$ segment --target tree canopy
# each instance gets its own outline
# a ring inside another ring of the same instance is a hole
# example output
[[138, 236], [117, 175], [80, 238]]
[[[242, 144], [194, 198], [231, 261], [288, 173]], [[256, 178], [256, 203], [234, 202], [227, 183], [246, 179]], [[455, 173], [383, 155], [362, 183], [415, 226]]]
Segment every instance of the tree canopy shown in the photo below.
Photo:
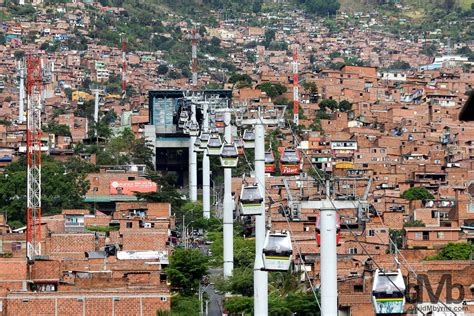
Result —
[[287, 91], [287, 87], [279, 83], [266, 82], [257, 86], [257, 88], [266, 93], [268, 97], [273, 98], [278, 96], [281, 95]]
[[176, 248], [170, 259], [169, 265], [166, 269], [167, 275], [172, 287], [175, 288], [184, 295], [192, 295], [197, 288], [203, 276], [207, 274], [208, 268], [208, 257], [203, 254], [199, 249], [188, 249]]
[[334, 15], [340, 7], [340, 5], [339, 1], [335, 0], [299, 0], [303, 7], [308, 13], [315, 14], [321, 16]]
[[441, 249], [437, 255], [426, 258], [432, 260], [469, 260], [472, 252], [474, 254], [474, 244], [467, 242], [462, 242], [458, 243], [449, 243]]
[[412, 187], [407, 190], [401, 194], [401, 197], [408, 200], [412, 201], [413, 200], [419, 200], [432, 199], [435, 197], [424, 187]]
[[[95, 167], [76, 158], [72, 158], [66, 162], [55, 160], [50, 156], [44, 156], [42, 159], [42, 171], [41, 176], [42, 186], [42, 213], [45, 215], [51, 215], [60, 213], [63, 209], [74, 208], [84, 208], [83, 198], [89, 188], [89, 183], [86, 179], [87, 172], [95, 171]], [[27, 184], [27, 172], [26, 157], [21, 157], [18, 161], [14, 162], [5, 168], [5, 172], [0, 177], [0, 199], [2, 203], [0, 207], [0, 211], [7, 215], [8, 222], [14, 227], [22, 226], [26, 222]]]

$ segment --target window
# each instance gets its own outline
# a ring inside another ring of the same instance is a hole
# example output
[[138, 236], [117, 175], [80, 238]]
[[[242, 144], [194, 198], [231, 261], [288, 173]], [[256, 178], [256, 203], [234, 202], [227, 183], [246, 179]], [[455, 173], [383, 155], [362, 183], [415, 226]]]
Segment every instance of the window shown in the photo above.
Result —
[[474, 213], [474, 204], [469, 204], [468, 207], [467, 212], [470, 213]]
[[422, 239], [422, 233], [420, 232], [416, 232], [415, 235], [415, 239]]
[[373, 236], [371, 237], [375, 236], [375, 230], [373, 229], [369, 229], [368, 232], [368, 236]]
[[126, 224], [126, 228], [132, 228], [133, 226], [133, 222], [127, 222]]
[[354, 285], [354, 292], [363, 292], [363, 285]]
[[161, 297], [160, 300], [163, 301], [167, 301], [167, 297]]
[[437, 232], [437, 239], [444, 239], [444, 232]]
[[98, 187], [93, 187], [93, 192], [98, 192]]
[[11, 247], [13, 252], [14, 251], [21, 251], [22, 245], [22, 243], [20, 242], [12, 242]]
[[429, 232], [423, 232], [423, 240], [429, 240]]
[[351, 254], [357, 254], [357, 248], [349, 248], [348, 253]]

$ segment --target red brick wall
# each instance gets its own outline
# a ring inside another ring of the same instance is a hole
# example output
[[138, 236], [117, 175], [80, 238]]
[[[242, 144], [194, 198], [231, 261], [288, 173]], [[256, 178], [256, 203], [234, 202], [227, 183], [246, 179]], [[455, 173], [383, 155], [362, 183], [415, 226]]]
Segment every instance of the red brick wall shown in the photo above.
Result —
[[149, 232], [139, 232], [135, 231], [130, 233], [126, 232], [123, 233], [123, 251], [132, 250], [152, 250], [154, 251], [165, 250], [168, 237], [166, 233], [153, 231]]
[[69, 234], [51, 234], [51, 240], [49, 254], [63, 254], [67, 255], [71, 253], [83, 253], [87, 251], [95, 251], [95, 233], [71, 233]]
[[[128, 294], [124, 293], [97, 294], [91, 293], [70, 293], [66, 295], [55, 292], [50, 294], [44, 293], [32, 293], [27, 295], [19, 294], [9, 295], [4, 308], [5, 312], [4, 315], [10, 315], [14, 316], [23, 315], [58, 315], [79, 316], [83, 316], [83, 308], [85, 308], [85, 315], [92, 316], [114, 315], [121, 316], [140, 315], [140, 308], [143, 316], [155, 316], [158, 310], [162, 310], [169, 311], [171, 303], [169, 294], [147, 293], [142, 296], [137, 293]], [[161, 301], [163, 297], [166, 301]]]

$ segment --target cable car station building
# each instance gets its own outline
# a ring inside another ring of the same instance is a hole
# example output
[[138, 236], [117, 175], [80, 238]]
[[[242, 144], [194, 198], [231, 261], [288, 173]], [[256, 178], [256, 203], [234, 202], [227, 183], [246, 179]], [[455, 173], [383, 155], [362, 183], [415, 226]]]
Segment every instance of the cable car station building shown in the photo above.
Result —
[[183, 131], [183, 125], [191, 115], [191, 100], [195, 100], [198, 103], [196, 107], [196, 120], [201, 127], [204, 115], [201, 105], [203, 102], [212, 101], [214, 107], [226, 107], [230, 102], [232, 95], [232, 91], [228, 90], [205, 90], [192, 92], [183, 90], [159, 90], [157, 91], [149, 91], [149, 125], [145, 125], [145, 137], [153, 145], [155, 152], [155, 159], [154, 159], [156, 170], [165, 174], [172, 173], [178, 176], [178, 184], [184, 186], [188, 183], [188, 152], [190, 136]]

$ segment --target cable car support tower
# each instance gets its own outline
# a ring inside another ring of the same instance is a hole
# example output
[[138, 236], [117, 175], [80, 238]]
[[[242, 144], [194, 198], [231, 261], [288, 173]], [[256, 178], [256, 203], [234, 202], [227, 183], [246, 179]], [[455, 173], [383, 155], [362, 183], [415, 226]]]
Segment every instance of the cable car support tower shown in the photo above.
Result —
[[36, 55], [30, 55], [27, 59], [27, 141], [27, 257], [30, 262], [34, 260], [36, 256], [41, 254], [41, 247], [40, 243], [41, 233], [41, 138], [42, 134], [41, 127], [41, 122], [42, 96], [41, 92], [43, 83], [41, 63], [40, 57]]

